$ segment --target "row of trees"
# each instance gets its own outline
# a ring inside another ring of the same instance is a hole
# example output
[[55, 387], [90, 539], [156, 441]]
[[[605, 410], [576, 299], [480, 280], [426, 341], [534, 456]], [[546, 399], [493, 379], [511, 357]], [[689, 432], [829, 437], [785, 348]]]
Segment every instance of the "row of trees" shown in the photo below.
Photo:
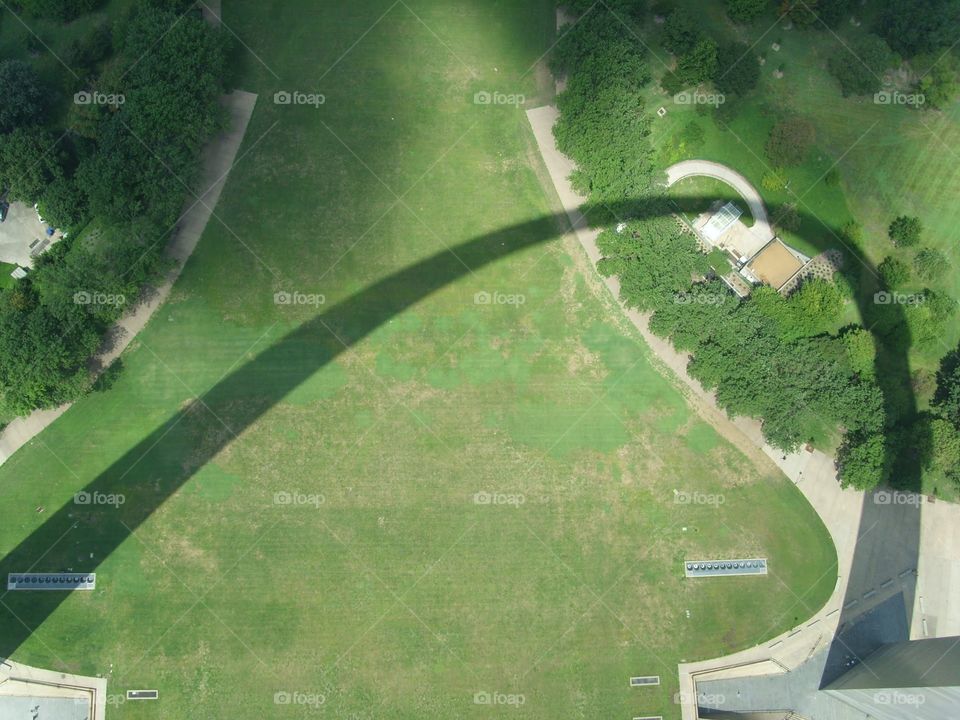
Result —
[[[708, 257], [698, 250], [694, 237], [680, 231], [665, 202], [662, 216], [655, 212], [643, 219], [631, 221], [621, 232], [606, 229], [597, 241], [604, 256], [598, 266], [601, 273], [620, 277], [623, 299], [638, 310], [652, 311], [651, 331], [670, 339], [676, 348], [693, 354], [688, 369], [707, 389], [716, 390], [718, 401], [730, 414], [760, 418], [766, 439], [775, 446], [790, 451], [807, 440], [812, 427], [836, 427], [845, 430], [854, 457], [845, 458], [840, 471], [844, 483], [864, 487], [884, 481], [884, 397], [874, 377], [874, 349], [872, 336], [860, 326], [850, 326], [837, 335], [830, 333], [851, 294], [841, 284], [811, 279], [787, 299], [769, 287], [758, 287], [748, 300], [741, 301], [710, 271]], [[864, 445], [875, 448], [871, 453], [860, 448]]]
[[551, 67], [555, 75], [568, 77], [568, 88], [556, 99], [562, 115], [553, 130], [560, 150], [577, 162], [577, 169], [572, 178], [574, 186], [580, 191], [602, 202], [616, 202], [647, 195], [653, 182], [653, 152], [649, 139], [651, 120], [646, 111], [642, 90], [651, 78], [643, 47], [634, 33], [627, 32], [622, 23], [629, 20], [611, 11], [596, 9], [584, 16], [559, 42], [551, 58]]
[[[47, 222], [68, 231], [68, 236], [39, 257], [30, 275], [0, 294], [0, 388], [6, 413], [23, 414], [76, 399], [91, 386], [90, 361], [110, 324], [138, 297], [144, 285], [164, 270], [163, 250], [183, 206], [185, 187], [195, 176], [202, 146], [223, 120], [218, 100], [223, 91], [226, 51], [224, 36], [194, 15], [182, 16], [159, 0], [139, 6], [114, 26], [106, 55], [97, 63], [99, 72], [74, 90], [114, 98], [114, 102], [74, 102], [68, 115], [69, 127], [52, 129], [40, 126], [45, 101], [56, 93], [42, 86], [28, 64], [17, 62], [0, 64], [0, 91], [10, 90], [34, 102], [1, 105], [0, 117], [0, 178], [14, 199], [38, 204]], [[92, 49], [104, 40], [103, 30], [98, 41], [86, 43]], [[4, 87], [3, 78], [14, 79]]]

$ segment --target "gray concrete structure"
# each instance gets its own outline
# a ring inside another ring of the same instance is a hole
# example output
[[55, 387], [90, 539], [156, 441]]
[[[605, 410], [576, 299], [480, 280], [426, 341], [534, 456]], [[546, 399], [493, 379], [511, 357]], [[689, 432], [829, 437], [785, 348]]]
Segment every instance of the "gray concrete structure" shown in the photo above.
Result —
[[960, 636], [894, 643], [883, 646], [826, 687], [822, 692], [880, 720], [898, 720], [909, 717], [919, 720], [937, 720], [960, 717]]
[[6, 219], [0, 224], [0, 261], [29, 268], [33, 266], [34, 258], [41, 252], [48, 249], [55, 242], [62, 238], [62, 233], [56, 230], [52, 236], [48, 236], [46, 232], [48, 225], [40, 221], [34, 208], [22, 202], [14, 202], [10, 204]]
[[960, 717], [960, 637], [887, 643], [868, 653], [863, 648], [879, 637], [895, 638], [905, 632], [903, 597], [897, 594], [865, 615], [861, 622], [837, 636], [834, 646], [847, 647], [846, 655], [840, 655], [828, 646], [795, 669], [781, 674], [698, 682], [698, 691], [710, 701], [699, 707], [699, 717], [712, 720], [741, 719], [767, 714], [823, 720], [954, 720]]
[[95, 589], [96, 579], [96, 573], [76, 573], [65, 572], [61, 573], [12, 573], [8, 574], [7, 591], [52, 591], [91, 590]]
[[767, 575], [767, 562], [765, 558], [752, 558], [750, 559], [716, 560], [689, 560], [684, 563], [685, 576], [690, 578], [749, 575]]
[[73, 675], [28, 666], [0, 658], [0, 720], [105, 720], [107, 700], [106, 691], [107, 682], [104, 678]]

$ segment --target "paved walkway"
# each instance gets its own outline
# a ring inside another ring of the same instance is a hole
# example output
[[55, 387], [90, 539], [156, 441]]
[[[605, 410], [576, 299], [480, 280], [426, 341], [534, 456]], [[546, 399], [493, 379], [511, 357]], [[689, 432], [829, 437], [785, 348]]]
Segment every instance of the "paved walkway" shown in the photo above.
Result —
[[[116, 339], [111, 350], [95, 358], [100, 367], [105, 368], [117, 359], [168, 296], [184, 265], [195, 248], [218, 201], [243, 139], [258, 96], [244, 91], [235, 91], [221, 99], [230, 116], [229, 128], [208, 143], [202, 157], [202, 174], [198, 187], [207, 188], [200, 196], [189, 196], [186, 210], [166, 250], [167, 255], [175, 261], [174, 268], [146, 301], [139, 304], [117, 322], [112, 331]], [[0, 464], [64, 413], [71, 406], [67, 404], [53, 410], [38, 410], [25, 417], [13, 420], [0, 434]]]
[[[841, 489], [836, 478], [832, 457], [815, 450], [786, 454], [764, 442], [759, 422], [745, 417], [731, 419], [716, 404], [715, 397], [686, 372], [689, 354], [677, 352], [669, 342], [650, 333], [648, 326], [649, 315], [629, 308], [620, 302], [620, 282], [616, 276], [602, 280], [654, 353], [700, 400], [698, 409], [725, 437], [732, 438], [745, 451], [760, 450], [797, 486], [821, 518], [830, 533], [838, 554], [838, 576], [835, 589], [827, 603], [805, 623], [761, 644], [729, 656], [679, 666], [683, 720], [696, 720], [696, 679], [715, 679], [786, 671], [797, 667], [831, 642], [839, 624], [852, 566], [857, 543], [864, 500], [862, 492]], [[960, 587], [960, 506], [944, 503], [924, 506], [918, 598], [914, 635], [924, 613], [938, 618], [937, 636], [960, 633], [960, 611], [951, 600]], [[527, 111], [542, 157], [581, 246], [594, 266], [601, 256], [596, 243], [599, 231], [589, 227], [579, 208], [587, 199], [574, 191], [568, 179], [575, 165], [557, 150], [551, 129], [559, 114], [553, 105]], [[741, 175], [714, 163], [692, 161], [671, 167], [673, 181], [700, 173], [729, 182], [745, 197], [758, 224], [768, 217], [757, 192]], [[924, 567], [928, 567], [938, 575], [925, 581]], [[876, 543], [877, 553], [882, 556], [887, 545]]]
[[764, 245], [774, 238], [775, 234], [771, 226], [765, 205], [758, 191], [743, 175], [722, 164], [704, 160], [687, 160], [675, 164], [667, 168], [667, 186], [670, 187], [681, 180], [691, 177], [710, 177], [721, 181], [734, 188], [747, 204], [754, 219], [754, 224], [749, 231]]

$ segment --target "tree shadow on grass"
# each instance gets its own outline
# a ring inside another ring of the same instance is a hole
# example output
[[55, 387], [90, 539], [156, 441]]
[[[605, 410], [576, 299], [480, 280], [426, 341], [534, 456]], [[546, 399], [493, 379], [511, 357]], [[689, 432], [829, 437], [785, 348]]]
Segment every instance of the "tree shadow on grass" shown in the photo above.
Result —
[[[518, 252], [557, 238], [569, 223], [565, 214], [550, 214], [477, 237], [393, 273], [319, 314], [222, 379], [204, 397], [176, 413], [85, 486], [86, 493], [122, 494], [128, 499], [120, 508], [68, 504], [53, 512], [47, 520], [0, 561], [0, 574], [63, 571], [92, 572], [158, 508], [231, 441], [300, 384], [391, 319], [468, 273]], [[0, 600], [0, 657], [10, 656], [66, 599], [68, 592], [7, 592]], [[879, 377], [885, 396], [902, 395], [903, 388], [910, 388], [908, 344], [904, 341], [878, 359]], [[615, 217], [643, 218], [665, 214], [663, 200], [644, 200], [604, 206]], [[219, 424], [222, 418], [229, 427], [197, 441], [196, 426], [203, 422]], [[914, 538], [902, 531], [906, 555], [915, 558], [919, 530]], [[152, 482], [133, 483], [135, 466], [149, 468]], [[864, 536], [882, 543], [886, 535], [883, 527], [873, 526]], [[901, 417], [915, 413], [915, 401], [909, 392], [908, 406], [898, 408]], [[860, 301], [861, 316], [868, 317], [872, 310]], [[915, 483], [916, 478], [900, 478], [902, 484]], [[903, 309], [895, 306], [891, 311], [903, 317]], [[873, 581], [869, 577], [858, 582], [858, 587]], [[871, 560], [869, 574], [879, 573]], [[182, 457], [186, 447], [192, 448], [189, 457]], [[109, 583], [109, 577], [100, 577], [99, 583]]]

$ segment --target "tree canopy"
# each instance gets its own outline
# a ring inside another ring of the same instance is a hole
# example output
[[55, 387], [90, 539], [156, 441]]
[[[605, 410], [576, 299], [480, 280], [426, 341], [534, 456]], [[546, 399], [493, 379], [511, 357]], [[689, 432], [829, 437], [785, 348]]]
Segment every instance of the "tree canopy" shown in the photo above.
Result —
[[880, 23], [880, 32], [892, 48], [906, 56], [945, 50], [955, 44], [957, 29], [960, 24], [960, 0], [885, 0]]
[[798, 117], [793, 117], [779, 122], [772, 128], [765, 148], [768, 156], [776, 166], [786, 166], [799, 164], [805, 159], [816, 139], [815, 127], [808, 121]]
[[853, 42], [849, 48], [840, 47], [828, 62], [829, 70], [839, 82], [843, 96], [874, 94], [881, 89], [883, 72], [890, 66], [894, 59], [890, 48], [882, 38], [875, 35], [868, 35]]
[[642, 45], [629, 33], [624, 32], [621, 20], [606, 12], [587, 15], [559, 41], [552, 63], [570, 75], [567, 88], [556, 100], [562, 115], [553, 129], [559, 148], [578, 163], [572, 180], [577, 189], [605, 202], [643, 197], [649, 192], [653, 174], [652, 149], [649, 140], [650, 122], [641, 90], [650, 77]]
[[[135, 301], [144, 285], [165, 268], [162, 253], [168, 233], [182, 208], [185, 187], [195, 176], [202, 146], [223, 121], [219, 104], [226, 59], [225, 36], [194, 15], [178, 15], [156, 0], [137, 7], [118, 28], [116, 49], [101, 29], [71, 47], [71, 61], [93, 67], [113, 53], [90, 85], [102, 93], [123, 93], [125, 102], [114, 107], [73, 104], [68, 119], [76, 133], [43, 129], [35, 122], [43, 93], [29, 64], [0, 63], [0, 86], [6, 94], [0, 113], [0, 183], [10, 188], [10, 198], [38, 204], [46, 220], [71, 234], [38, 257], [33, 271], [0, 295], [0, 390], [6, 407], [20, 414], [76, 399], [90, 387], [89, 360], [107, 329], [125, 309], [125, 303], [84, 303], [77, 299], [96, 293]], [[23, 3], [32, 11], [63, 20], [56, 2]], [[71, 3], [70, 12], [92, 7], [88, 2]], [[21, 104], [8, 102], [11, 97], [25, 98]]]
[[0, 97], [4, 98], [0, 106], [0, 133], [6, 133], [16, 128], [39, 122], [44, 108], [46, 93], [33, 67], [27, 63], [15, 60], [0, 61]]
[[717, 70], [713, 78], [715, 87], [721, 92], [728, 95], [745, 95], [756, 87], [760, 77], [760, 66], [757, 58], [746, 43], [736, 42], [720, 46], [717, 52]]
[[922, 222], [918, 217], [902, 215], [895, 218], [891, 223], [888, 229], [888, 235], [893, 244], [902, 247], [909, 247], [919, 243], [923, 229]]
[[733, 21], [744, 23], [752, 21], [761, 15], [772, 6], [771, 0], [725, 0], [727, 14]]

